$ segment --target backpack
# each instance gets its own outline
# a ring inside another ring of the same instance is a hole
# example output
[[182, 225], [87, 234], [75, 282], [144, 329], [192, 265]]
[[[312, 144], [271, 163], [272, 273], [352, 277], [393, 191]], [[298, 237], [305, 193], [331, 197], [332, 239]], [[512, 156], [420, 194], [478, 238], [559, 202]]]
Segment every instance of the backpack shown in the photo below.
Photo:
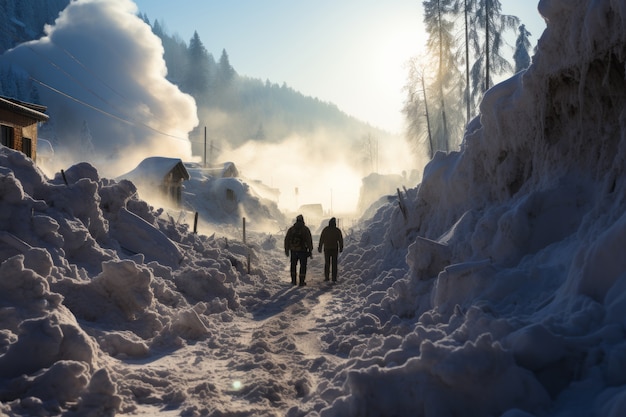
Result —
[[290, 248], [291, 250], [295, 250], [302, 249], [303, 247], [304, 240], [303, 236], [302, 229], [301, 227], [296, 227], [295, 229], [294, 227], [291, 237], [290, 244]]

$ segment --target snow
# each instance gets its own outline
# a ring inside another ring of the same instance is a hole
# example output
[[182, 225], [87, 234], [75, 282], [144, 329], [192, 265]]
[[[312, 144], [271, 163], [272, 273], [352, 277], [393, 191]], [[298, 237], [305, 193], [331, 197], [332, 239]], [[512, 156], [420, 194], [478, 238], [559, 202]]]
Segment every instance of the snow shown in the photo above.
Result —
[[[119, 179], [127, 179], [133, 182], [147, 181], [151, 187], [157, 188], [164, 182], [168, 174], [179, 164], [184, 163], [178, 158], [156, 157], [149, 157], [140, 162], [136, 168], [129, 172], [120, 176]], [[183, 175], [183, 177], [187, 177], [187, 175]]]
[[[616, 0], [542, 0], [538, 7], [548, 21], [531, 68], [492, 88], [482, 101], [480, 117], [471, 122], [459, 152], [440, 153], [425, 167], [421, 184], [376, 202], [379, 209], [345, 232], [345, 248], [339, 259], [339, 283], [323, 284], [323, 260], [314, 253], [305, 288], [292, 288], [281, 243], [282, 223], [260, 202], [246, 203], [246, 214], [276, 220], [270, 226], [250, 221], [245, 241], [237, 226], [219, 227], [220, 233], [193, 233], [189, 223], [140, 199], [132, 181], [102, 178], [97, 168], [87, 163], [73, 165], [49, 180], [24, 154], [0, 147], [0, 412], [7, 415], [58, 415], [383, 416], [623, 416], [626, 412], [626, 262], [622, 256], [626, 241], [624, 50], [626, 7]], [[225, 213], [220, 200], [205, 197], [231, 188], [242, 205], [247, 184], [231, 177], [213, 181], [199, 168], [191, 169], [184, 198], [202, 200], [203, 213]]]

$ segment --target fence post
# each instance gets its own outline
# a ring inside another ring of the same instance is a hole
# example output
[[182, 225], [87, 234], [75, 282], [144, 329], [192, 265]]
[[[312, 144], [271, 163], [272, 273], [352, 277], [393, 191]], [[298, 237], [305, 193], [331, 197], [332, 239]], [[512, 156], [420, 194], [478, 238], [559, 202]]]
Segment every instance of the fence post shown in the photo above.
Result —
[[250, 271], [250, 249], [251, 248], [247, 247], [246, 240], [246, 219], [247, 218], [243, 217], [243, 242], [245, 246], [246, 244], [247, 250], [247, 272], [249, 275]]
[[407, 218], [407, 209], [402, 195], [399, 189], [400, 188], [397, 188], [397, 192], [399, 201], [398, 202], [399, 206], [404, 218], [406, 224]]

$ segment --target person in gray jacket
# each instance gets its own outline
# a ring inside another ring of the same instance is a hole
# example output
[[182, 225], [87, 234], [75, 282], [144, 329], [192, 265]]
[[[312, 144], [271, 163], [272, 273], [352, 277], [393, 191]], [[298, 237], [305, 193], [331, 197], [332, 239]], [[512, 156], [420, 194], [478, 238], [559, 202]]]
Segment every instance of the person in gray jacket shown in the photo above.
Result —
[[324, 258], [325, 262], [324, 269], [325, 281], [329, 281], [331, 267], [332, 265], [332, 281], [336, 283], [338, 272], [338, 262], [337, 258], [339, 253], [343, 252], [343, 236], [341, 230], [336, 225], [336, 218], [332, 217], [329, 221], [329, 224], [322, 231], [318, 246], [318, 251], [321, 253], [324, 249]]

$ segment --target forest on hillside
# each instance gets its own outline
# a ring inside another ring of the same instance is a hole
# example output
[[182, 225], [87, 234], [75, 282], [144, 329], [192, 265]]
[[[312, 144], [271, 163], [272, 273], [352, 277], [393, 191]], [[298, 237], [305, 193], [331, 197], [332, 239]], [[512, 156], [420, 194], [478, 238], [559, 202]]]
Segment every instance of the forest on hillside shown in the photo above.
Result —
[[334, 104], [301, 94], [287, 85], [241, 75], [232, 67], [227, 51], [223, 48], [217, 60], [206, 47], [196, 31], [188, 43], [176, 34], [170, 34], [164, 29], [166, 25], [158, 20], [151, 22], [146, 14], [139, 16], [152, 27], [153, 32], [161, 39], [164, 49], [164, 57], [168, 70], [167, 79], [195, 98], [198, 109], [199, 125], [190, 135], [196, 147], [202, 146], [206, 126], [208, 139], [215, 147], [227, 141], [229, 146], [235, 148], [250, 140], [256, 140], [271, 143], [279, 142], [290, 136], [310, 137], [322, 130], [326, 133], [336, 135], [340, 141], [354, 144], [356, 149], [361, 149], [374, 138], [383, 140], [391, 134], [364, 123], [344, 113]]
[[52, 24], [60, 12], [69, 4], [70, 0], [30, 0], [26, 1], [12, 0], [4, 0], [0, 2], [0, 54], [18, 44], [28, 40], [35, 39], [44, 35], [44, 28], [45, 24]]

